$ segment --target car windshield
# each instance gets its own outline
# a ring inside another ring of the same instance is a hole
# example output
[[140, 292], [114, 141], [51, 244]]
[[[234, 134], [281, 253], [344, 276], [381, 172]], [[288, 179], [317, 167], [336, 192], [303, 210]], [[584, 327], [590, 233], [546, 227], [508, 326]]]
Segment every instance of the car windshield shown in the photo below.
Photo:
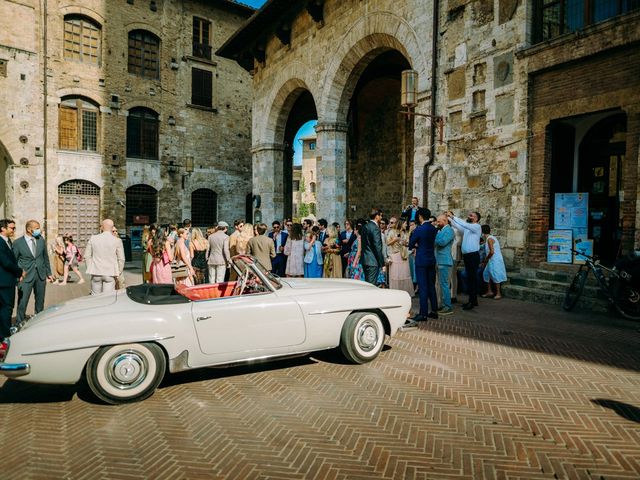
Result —
[[233, 258], [233, 263], [239, 277], [242, 278], [249, 269], [250, 274], [255, 274], [256, 269], [260, 275], [270, 283], [274, 290], [280, 289], [282, 286], [279, 277], [269, 272], [253, 257], [242, 255], [240, 255]]

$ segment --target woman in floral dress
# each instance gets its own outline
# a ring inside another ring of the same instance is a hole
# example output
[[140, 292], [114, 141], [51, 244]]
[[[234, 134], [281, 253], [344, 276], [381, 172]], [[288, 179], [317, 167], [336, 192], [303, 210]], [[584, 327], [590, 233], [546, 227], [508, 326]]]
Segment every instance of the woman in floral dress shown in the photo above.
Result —
[[363, 268], [360, 262], [361, 252], [361, 243], [360, 232], [363, 225], [364, 221], [359, 220], [353, 234], [357, 236], [352, 245], [352, 247], [347, 260], [347, 278], [365, 281], [365, 278]]

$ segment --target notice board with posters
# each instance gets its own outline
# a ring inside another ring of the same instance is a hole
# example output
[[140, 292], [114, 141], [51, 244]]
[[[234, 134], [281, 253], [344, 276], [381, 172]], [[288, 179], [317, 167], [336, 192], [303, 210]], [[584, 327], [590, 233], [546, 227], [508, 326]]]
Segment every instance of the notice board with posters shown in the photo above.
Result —
[[588, 228], [589, 208], [588, 201], [589, 197], [588, 193], [555, 193], [555, 200], [554, 223], [554, 229], [569, 229], [573, 231], [573, 236], [575, 240], [586, 240], [588, 236]]
[[571, 250], [573, 246], [573, 232], [569, 229], [548, 230], [548, 239], [547, 262], [550, 263], [566, 263], [571, 264], [573, 261], [573, 255]]

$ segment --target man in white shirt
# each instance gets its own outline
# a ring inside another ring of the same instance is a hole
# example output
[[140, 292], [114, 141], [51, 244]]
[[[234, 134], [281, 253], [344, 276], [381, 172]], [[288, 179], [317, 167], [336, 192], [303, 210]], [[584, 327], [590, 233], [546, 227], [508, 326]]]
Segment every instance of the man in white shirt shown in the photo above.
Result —
[[480, 262], [479, 249], [480, 249], [481, 227], [479, 223], [481, 216], [479, 212], [469, 212], [468, 216], [466, 221], [454, 216], [450, 210], [447, 215], [450, 220], [453, 227], [462, 232], [463, 236], [461, 248], [465, 269], [469, 299], [467, 303], [463, 305], [463, 310], [469, 310], [478, 305], [477, 299], [478, 287], [478, 270]]
[[121, 276], [124, 269], [125, 259], [123, 244], [121, 239], [113, 234], [114, 222], [108, 218], [102, 221], [102, 233], [91, 236], [85, 250], [85, 259], [87, 267], [87, 274], [91, 274], [91, 294], [95, 295], [103, 293], [114, 292], [116, 285], [116, 279]]

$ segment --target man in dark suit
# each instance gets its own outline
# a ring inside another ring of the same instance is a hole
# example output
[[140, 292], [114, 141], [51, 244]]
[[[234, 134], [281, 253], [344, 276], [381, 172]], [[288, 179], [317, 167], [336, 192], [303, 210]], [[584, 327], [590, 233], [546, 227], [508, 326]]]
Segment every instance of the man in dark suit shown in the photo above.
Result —
[[4, 219], [0, 221], [0, 341], [10, 335], [11, 319], [15, 301], [15, 295], [16, 285], [23, 272], [18, 265], [11, 249], [12, 243], [11, 237], [13, 237], [15, 230], [15, 224], [14, 220]]
[[374, 208], [369, 215], [370, 219], [362, 228], [361, 233], [361, 262], [362, 263], [366, 281], [377, 286], [377, 280], [379, 276], [380, 270], [384, 265], [385, 261], [383, 254], [382, 241], [379, 225], [383, 213], [378, 209]]
[[47, 280], [52, 281], [51, 271], [45, 239], [41, 236], [40, 224], [35, 220], [29, 220], [26, 224], [25, 235], [15, 241], [12, 248], [18, 265], [25, 273], [18, 286], [18, 305], [16, 317], [16, 323], [24, 321], [28, 301], [33, 290], [35, 298], [35, 314], [43, 311], [46, 286]]
[[[411, 234], [408, 249], [412, 250], [416, 247], [415, 264], [415, 271], [419, 290], [420, 306], [419, 314], [412, 319], [415, 321], [423, 321], [429, 318], [438, 319], [438, 312], [436, 289], [435, 285], [436, 271], [436, 260], [434, 250], [435, 240], [437, 233], [437, 229], [428, 220], [432, 213], [427, 208], [420, 208], [418, 211], [418, 219], [420, 224]], [[427, 311], [429, 302], [431, 306], [431, 312]]]
[[281, 277], [285, 276], [287, 257], [284, 253], [284, 249], [288, 237], [288, 233], [282, 231], [280, 222], [276, 220], [272, 224], [272, 231], [267, 235], [273, 240], [276, 254], [276, 256], [272, 261], [273, 273]]

